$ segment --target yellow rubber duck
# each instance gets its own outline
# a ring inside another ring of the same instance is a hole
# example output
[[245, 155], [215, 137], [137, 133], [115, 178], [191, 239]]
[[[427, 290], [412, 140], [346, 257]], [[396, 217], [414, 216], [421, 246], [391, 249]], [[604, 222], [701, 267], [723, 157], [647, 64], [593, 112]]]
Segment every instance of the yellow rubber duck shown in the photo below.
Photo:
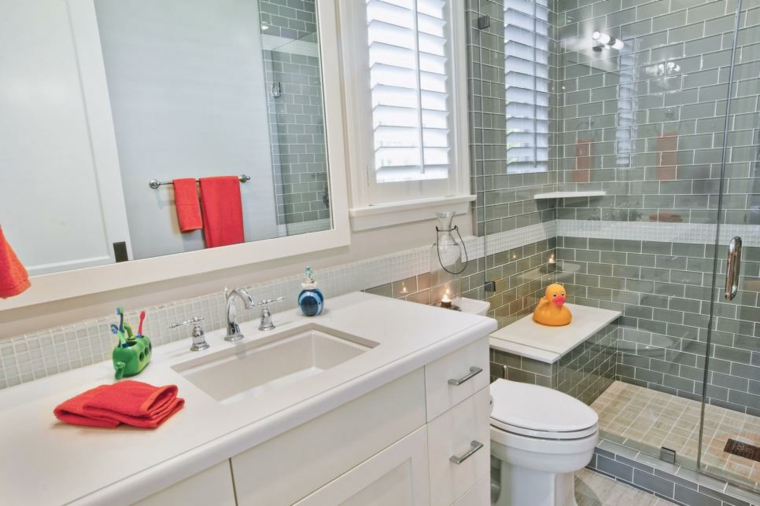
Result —
[[550, 326], [562, 326], [570, 324], [572, 320], [572, 312], [566, 307], [563, 306], [566, 299], [566, 292], [564, 286], [560, 284], [551, 284], [546, 289], [544, 297], [540, 299], [539, 303], [534, 312], [533, 320], [540, 324]]

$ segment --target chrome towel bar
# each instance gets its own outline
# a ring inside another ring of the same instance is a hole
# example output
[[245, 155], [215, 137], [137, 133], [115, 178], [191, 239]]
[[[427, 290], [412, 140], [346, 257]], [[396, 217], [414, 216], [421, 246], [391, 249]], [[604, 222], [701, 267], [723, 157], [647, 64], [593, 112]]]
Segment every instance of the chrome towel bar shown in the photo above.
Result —
[[[148, 182], [151, 189], [157, 189], [161, 186], [169, 185], [173, 185], [173, 181], [160, 181], [153, 179]], [[243, 174], [237, 177], [241, 183], [245, 183], [251, 180], [250, 176]], [[196, 183], [200, 180], [196, 179]]]

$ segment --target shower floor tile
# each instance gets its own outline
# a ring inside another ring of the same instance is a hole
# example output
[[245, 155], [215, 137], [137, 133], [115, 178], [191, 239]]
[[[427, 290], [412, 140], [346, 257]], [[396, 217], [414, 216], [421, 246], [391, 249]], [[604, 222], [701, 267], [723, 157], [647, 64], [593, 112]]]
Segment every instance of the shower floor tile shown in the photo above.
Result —
[[[694, 468], [697, 460], [701, 403], [622, 382], [616, 380], [591, 406], [599, 415], [600, 431], [614, 440], [642, 451], [657, 455], [662, 446], [675, 450], [681, 464], [687, 463]], [[708, 404], [705, 408], [705, 425], [703, 439], [704, 452], [702, 462], [708, 471], [739, 481], [753, 489], [760, 487], [760, 462], [733, 455], [723, 451], [728, 439], [733, 439], [760, 447], [760, 418]]]

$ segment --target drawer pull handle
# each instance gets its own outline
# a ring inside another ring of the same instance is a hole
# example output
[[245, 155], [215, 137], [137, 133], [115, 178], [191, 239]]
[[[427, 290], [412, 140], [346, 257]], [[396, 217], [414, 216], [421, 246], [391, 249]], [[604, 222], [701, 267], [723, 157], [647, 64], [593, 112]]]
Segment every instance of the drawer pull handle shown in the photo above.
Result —
[[481, 368], [475, 367], [474, 366], [469, 368], [469, 373], [463, 377], [459, 379], [449, 379], [447, 384], [454, 386], [459, 386], [468, 381], [483, 371]]
[[485, 445], [477, 441], [473, 440], [471, 443], [471, 448], [465, 453], [461, 456], [451, 456], [449, 460], [455, 464], [460, 465], [478, 451]]

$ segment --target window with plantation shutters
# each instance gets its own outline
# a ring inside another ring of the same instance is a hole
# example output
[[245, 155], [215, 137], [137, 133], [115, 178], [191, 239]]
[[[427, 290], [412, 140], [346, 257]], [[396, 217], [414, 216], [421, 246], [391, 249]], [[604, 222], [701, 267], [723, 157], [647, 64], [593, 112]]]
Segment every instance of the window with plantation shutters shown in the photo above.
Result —
[[447, 0], [367, 0], [366, 5], [369, 81], [374, 159], [370, 166], [370, 183], [381, 184], [421, 181], [446, 180], [450, 175], [452, 160], [452, 126], [451, 59], [451, 24], [448, 18], [449, 8]]
[[506, 144], [507, 174], [548, 171], [549, 147], [549, 30], [547, 0], [504, 0], [506, 114]]

